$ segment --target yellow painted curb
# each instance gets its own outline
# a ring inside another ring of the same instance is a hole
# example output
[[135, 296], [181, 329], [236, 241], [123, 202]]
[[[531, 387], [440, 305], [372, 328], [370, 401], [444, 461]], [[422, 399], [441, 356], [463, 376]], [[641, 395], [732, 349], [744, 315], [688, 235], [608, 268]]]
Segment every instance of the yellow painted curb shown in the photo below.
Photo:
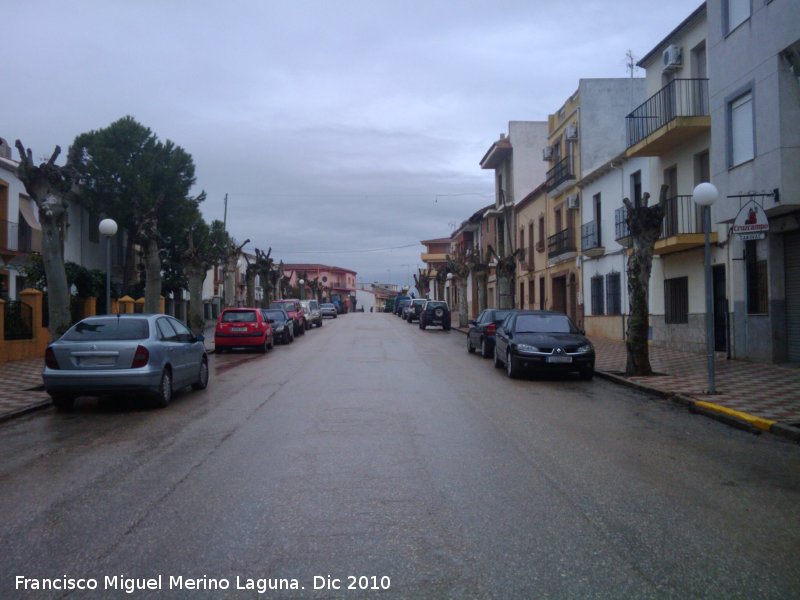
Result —
[[749, 423], [758, 429], [769, 432], [771, 428], [776, 422], [771, 420], [755, 416], [739, 411], [728, 408], [718, 404], [697, 400], [694, 405], [701, 407], [728, 415]]

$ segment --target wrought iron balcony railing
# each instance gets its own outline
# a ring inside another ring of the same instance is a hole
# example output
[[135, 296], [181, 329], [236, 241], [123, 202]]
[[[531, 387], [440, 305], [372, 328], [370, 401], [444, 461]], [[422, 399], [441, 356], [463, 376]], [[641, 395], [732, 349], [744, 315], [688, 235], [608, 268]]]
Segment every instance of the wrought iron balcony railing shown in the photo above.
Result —
[[710, 112], [708, 88], [708, 79], [675, 79], [670, 82], [626, 117], [627, 143], [629, 148], [646, 138], [678, 117], [690, 117], [709, 116]]
[[615, 240], [624, 246], [628, 246], [630, 241], [630, 230], [627, 221], [627, 207], [624, 206], [615, 210]]
[[551, 191], [566, 181], [575, 179], [575, 175], [573, 171], [572, 156], [567, 156], [556, 163], [553, 168], [547, 171], [545, 184], [548, 191]]
[[548, 237], [548, 258], [555, 257], [570, 252], [576, 252], [575, 236], [573, 234], [573, 229], [569, 228], [560, 231], [553, 235]]
[[662, 232], [661, 239], [683, 234], [690, 234], [703, 233], [703, 228], [702, 211], [693, 201], [691, 195], [679, 195], [666, 199], [664, 209], [664, 218], [662, 226]]
[[581, 249], [585, 251], [585, 250], [602, 247], [601, 246], [600, 232], [596, 220], [588, 223], [582, 224], [581, 229]]

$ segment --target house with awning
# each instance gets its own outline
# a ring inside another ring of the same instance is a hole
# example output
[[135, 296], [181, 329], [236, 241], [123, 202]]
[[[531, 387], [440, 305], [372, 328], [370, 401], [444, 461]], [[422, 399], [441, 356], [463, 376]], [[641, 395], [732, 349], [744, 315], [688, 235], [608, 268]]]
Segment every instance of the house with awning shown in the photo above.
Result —
[[[25, 281], [24, 271], [33, 253], [41, 252], [42, 231], [38, 216], [38, 207], [28, 195], [23, 183], [16, 176], [18, 161], [14, 160], [11, 147], [6, 140], [0, 137], [0, 298], [16, 300], [20, 291], [28, 287]], [[102, 243], [99, 231], [100, 215], [92, 214], [77, 202], [71, 202], [68, 211], [62, 236], [65, 262], [73, 262], [89, 269], [105, 269], [106, 259], [106, 244]], [[121, 267], [124, 261], [124, 232], [119, 232], [112, 240], [112, 269]]]

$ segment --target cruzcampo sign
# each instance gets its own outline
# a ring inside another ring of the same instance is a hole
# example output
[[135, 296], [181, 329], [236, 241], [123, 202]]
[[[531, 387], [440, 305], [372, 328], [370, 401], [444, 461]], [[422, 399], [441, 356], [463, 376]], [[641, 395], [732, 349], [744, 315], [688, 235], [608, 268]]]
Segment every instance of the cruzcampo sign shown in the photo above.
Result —
[[766, 215], [762, 207], [753, 200], [750, 200], [741, 208], [734, 221], [731, 232], [738, 235], [739, 239], [743, 241], [760, 240], [765, 238], [769, 230], [769, 223]]

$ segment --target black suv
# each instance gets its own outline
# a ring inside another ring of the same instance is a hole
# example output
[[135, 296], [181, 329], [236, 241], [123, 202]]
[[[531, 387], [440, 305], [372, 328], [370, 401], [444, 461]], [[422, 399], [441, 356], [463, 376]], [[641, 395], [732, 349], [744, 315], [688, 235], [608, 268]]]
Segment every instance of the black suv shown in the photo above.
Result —
[[423, 307], [419, 319], [419, 327], [424, 330], [427, 326], [440, 325], [446, 331], [451, 329], [451, 312], [446, 302], [442, 301], [427, 301]]

